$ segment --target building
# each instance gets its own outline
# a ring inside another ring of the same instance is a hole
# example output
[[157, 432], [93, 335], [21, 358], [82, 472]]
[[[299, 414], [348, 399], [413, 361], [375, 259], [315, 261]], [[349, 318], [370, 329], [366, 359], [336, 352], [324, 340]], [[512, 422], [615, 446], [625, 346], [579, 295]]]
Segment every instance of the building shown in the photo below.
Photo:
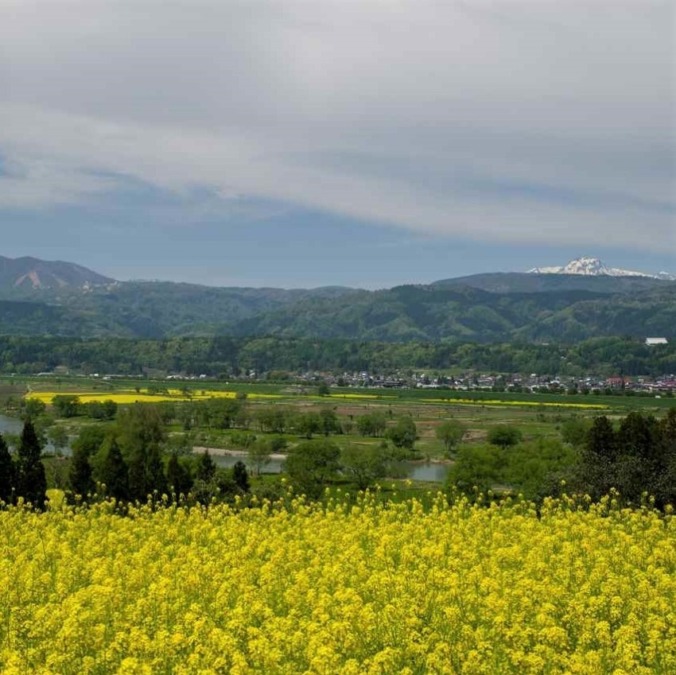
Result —
[[645, 343], [647, 346], [664, 345], [668, 344], [667, 338], [661, 337], [648, 337], [645, 339]]

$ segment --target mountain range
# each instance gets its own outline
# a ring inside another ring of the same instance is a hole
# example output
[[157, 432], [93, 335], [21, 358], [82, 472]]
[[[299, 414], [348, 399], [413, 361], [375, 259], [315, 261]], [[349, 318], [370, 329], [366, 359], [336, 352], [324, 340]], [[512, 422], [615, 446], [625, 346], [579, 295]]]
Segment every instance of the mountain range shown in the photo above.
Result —
[[542, 267], [526, 272], [483, 274], [441, 280], [428, 285], [404, 285], [376, 291], [337, 287], [311, 289], [221, 288], [170, 282], [119, 282], [75, 264], [26, 258], [13, 259], [0, 257], [0, 335], [54, 335], [86, 338], [111, 336], [150, 338], [223, 335], [240, 336], [265, 335], [312, 338], [341, 338], [403, 342], [411, 340], [522, 341], [572, 342], [596, 336], [613, 335], [674, 337], [676, 332], [676, 282], [664, 276], [610, 269], [597, 259], [584, 257], [559, 268]]

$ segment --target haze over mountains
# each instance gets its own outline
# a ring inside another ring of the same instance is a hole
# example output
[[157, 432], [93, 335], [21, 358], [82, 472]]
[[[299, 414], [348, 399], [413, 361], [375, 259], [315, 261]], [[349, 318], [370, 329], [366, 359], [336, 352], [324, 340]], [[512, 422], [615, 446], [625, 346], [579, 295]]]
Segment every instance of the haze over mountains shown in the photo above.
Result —
[[537, 268], [527, 273], [498, 273], [446, 279], [427, 285], [405, 285], [378, 291], [333, 287], [312, 289], [220, 288], [168, 282], [119, 282], [72, 263], [43, 261], [32, 258], [0, 258], [0, 335], [55, 335], [87, 338], [107, 336], [154, 338], [201, 335], [312, 337], [397, 341], [417, 340], [520, 341], [574, 341], [602, 335], [673, 336], [676, 324], [676, 282], [665, 276], [611, 269], [595, 258], [582, 258], [560, 268]]

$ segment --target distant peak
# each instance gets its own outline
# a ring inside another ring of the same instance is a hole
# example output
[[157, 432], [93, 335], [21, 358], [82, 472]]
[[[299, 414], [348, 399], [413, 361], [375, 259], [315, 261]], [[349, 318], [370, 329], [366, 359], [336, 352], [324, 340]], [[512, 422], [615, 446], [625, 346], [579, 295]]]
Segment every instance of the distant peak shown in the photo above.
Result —
[[538, 267], [530, 269], [527, 273], [536, 274], [558, 274], [592, 276], [633, 277], [643, 277], [666, 280], [676, 280], [676, 276], [668, 273], [662, 272], [658, 274], [650, 274], [642, 272], [608, 267], [598, 258], [589, 256], [584, 256], [570, 261], [565, 266]]

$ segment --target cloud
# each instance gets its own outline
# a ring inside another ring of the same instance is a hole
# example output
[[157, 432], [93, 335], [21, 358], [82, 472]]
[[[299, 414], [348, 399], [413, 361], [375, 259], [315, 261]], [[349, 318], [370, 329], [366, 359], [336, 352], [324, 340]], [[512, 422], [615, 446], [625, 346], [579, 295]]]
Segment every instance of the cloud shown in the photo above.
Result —
[[295, 204], [431, 234], [517, 242], [586, 243], [676, 251], [674, 212], [674, 132], [673, 4], [641, 0], [566, 2], [517, 0], [314, 2], [289, 0], [160, 2], [115, 0], [5, 1], [7, 18], [0, 26], [4, 57], [0, 69], [0, 152], [15, 169], [0, 176], [0, 205], [39, 206], [90, 199], [130, 178], [179, 193], [197, 188], [223, 198], [224, 210], [236, 195]]

